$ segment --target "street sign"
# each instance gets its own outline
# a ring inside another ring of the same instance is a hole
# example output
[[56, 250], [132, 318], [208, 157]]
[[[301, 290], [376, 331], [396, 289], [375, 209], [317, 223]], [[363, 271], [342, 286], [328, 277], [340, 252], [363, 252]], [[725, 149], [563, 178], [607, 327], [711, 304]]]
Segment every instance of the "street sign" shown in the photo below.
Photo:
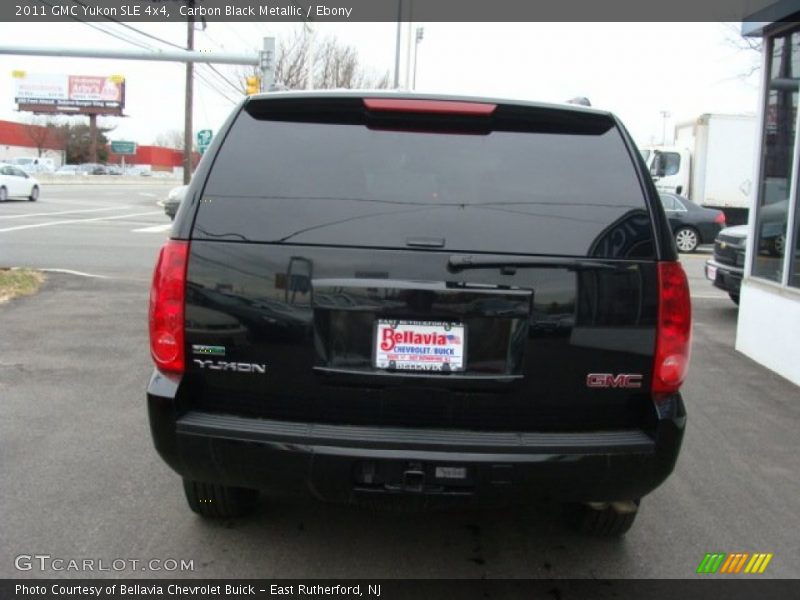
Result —
[[210, 145], [213, 135], [213, 130], [207, 129], [197, 131], [196, 135], [197, 141], [197, 145], [202, 149]]
[[115, 154], [122, 155], [136, 155], [136, 143], [129, 141], [111, 141], [111, 152]]

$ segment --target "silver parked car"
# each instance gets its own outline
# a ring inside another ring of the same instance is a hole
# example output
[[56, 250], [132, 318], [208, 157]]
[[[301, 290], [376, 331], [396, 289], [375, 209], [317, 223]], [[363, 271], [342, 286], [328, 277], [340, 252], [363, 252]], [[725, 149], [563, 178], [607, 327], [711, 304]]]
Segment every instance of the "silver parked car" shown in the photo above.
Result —
[[186, 185], [181, 185], [170, 190], [163, 204], [166, 215], [170, 217], [173, 221], [181, 202], [185, 196], [188, 186]]

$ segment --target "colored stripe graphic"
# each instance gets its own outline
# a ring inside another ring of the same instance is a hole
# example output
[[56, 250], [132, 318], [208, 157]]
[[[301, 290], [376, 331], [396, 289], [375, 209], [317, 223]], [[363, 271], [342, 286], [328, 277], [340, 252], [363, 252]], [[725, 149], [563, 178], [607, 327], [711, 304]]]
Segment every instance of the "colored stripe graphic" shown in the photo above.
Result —
[[755, 553], [750, 561], [744, 571], [746, 573], [756, 573], [760, 574], [765, 572], [767, 566], [773, 557], [773, 553]]
[[730, 554], [722, 553], [706, 553], [696, 571], [699, 574], [737, 574], [741, 573], [750, 574], [760, 574], [764, 573], [773, 556], [773, 553], [753, 553], [739, 552]]
[[697, 573], [711, 574], [716, 573], [726, 556], [726, 553], [707, 553], [697, 569]]
[[743, 568], [748, 557], [750, 556], [749, 553], [744, 553], [738, 563], [734, 572], [738, 574], [742, 569]]
[[728, 555], [728, 558], [723, 565], [719, 573], [739, 573], [749, 555], [749, 553], [735, 553]]

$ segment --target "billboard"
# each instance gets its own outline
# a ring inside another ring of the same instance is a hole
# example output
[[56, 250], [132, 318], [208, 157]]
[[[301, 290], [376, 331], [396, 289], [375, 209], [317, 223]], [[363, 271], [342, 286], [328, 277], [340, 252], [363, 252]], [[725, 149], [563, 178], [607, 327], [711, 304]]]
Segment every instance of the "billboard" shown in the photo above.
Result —
[[13, 74], [15, 100], [21, 110], [40, 112], [56, 112], [94, 114], [121, 114], [124, 107], [125, 81], [123, 77], [118, 75], [106, 76], [95, 76], [29, 73], [16, 71]]

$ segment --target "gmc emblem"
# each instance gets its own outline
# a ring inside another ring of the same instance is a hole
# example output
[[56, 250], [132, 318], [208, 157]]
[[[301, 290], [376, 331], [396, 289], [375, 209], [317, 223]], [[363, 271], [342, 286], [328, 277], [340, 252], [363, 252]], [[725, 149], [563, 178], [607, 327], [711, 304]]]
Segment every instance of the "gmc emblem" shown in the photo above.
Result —
[[588, 388], [623, 388], [632, 389], [641, 388], [642, 384], [642, 375], [638, 374], [619, 374], [615, 375], [608, 373], [592, 373], [587, 375], [586, 384]]

